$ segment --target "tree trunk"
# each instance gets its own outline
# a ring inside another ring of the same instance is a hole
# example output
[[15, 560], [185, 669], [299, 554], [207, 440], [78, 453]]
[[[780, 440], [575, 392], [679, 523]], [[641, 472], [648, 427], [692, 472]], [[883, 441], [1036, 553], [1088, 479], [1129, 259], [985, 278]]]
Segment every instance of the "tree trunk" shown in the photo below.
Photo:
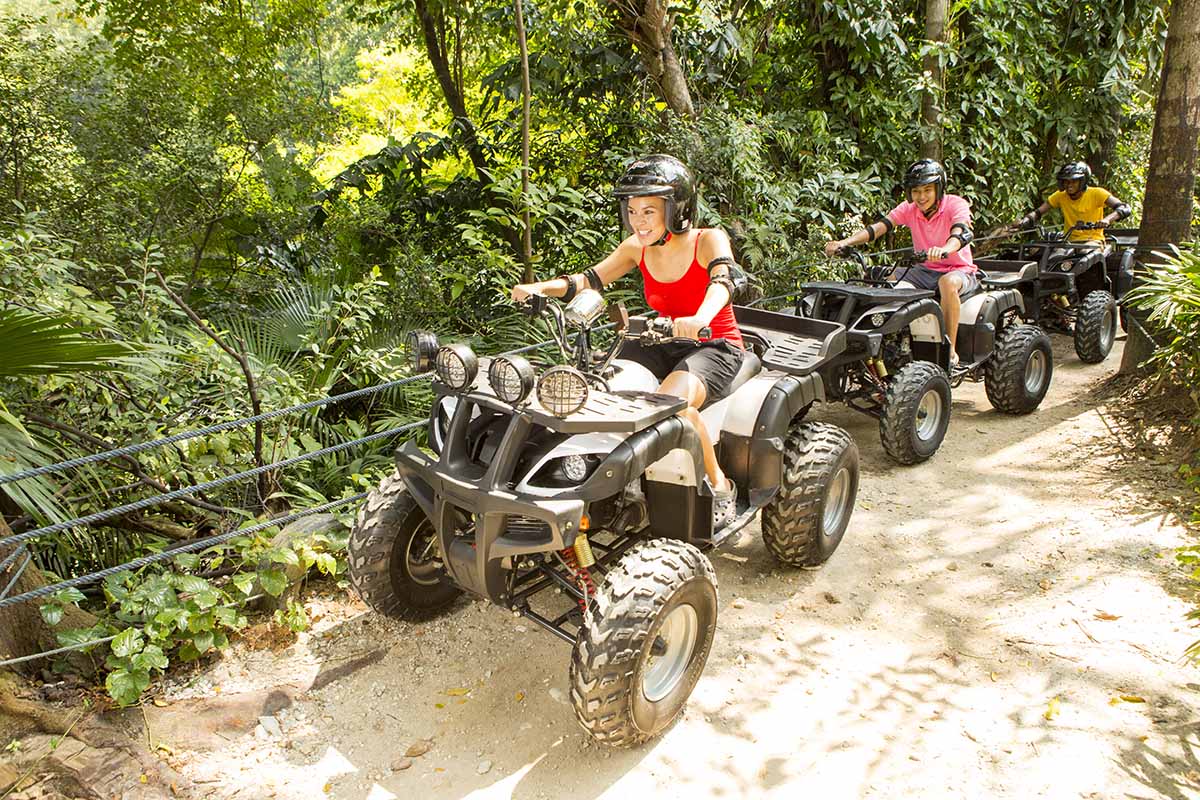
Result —
[[920, 152], [922, 158], [931, 158], [942, 162], [943, 154], [940, 117], [944, 83], [941, 46], [946, 40], [945, 34], [948, 10], [948, 0], [926, 0], [925, 40], [931, 49], [924, 59], [924, 70], [929, 74], [931, 86], [923, 95], [921, 113], [922, 141]]
[[529, 203], [530, 139], [530, 114], [531, 92], [528, 55], [522, 0], [515, 0], [515, 17], [522, 72], [522, 220], [523, 224], [522, 259], [524, 270], [524, 282], [529, 283], [533, 282], [531, 226]]
[[[1171, 7], [1149, 164], [1139, 242], [1151, 246], [1167, 243], [1179, 243], [1189, 240], [1197, 166], [1197, 145], [1200, 134], [1200, 0], [1175, 0]], [[1135, 373], [1153, 350], [1153, 344], [1143, 330], [1145, 322], [1144, 312], [1134, 309], [1130, 334], [1123, 354], [1120, 373]], [[1150, 250], [1142, 250], [1145, 269], [1153, 269], [1155, 258]]]
[[[56, 626], [51, 627], [43, 619], [39, 610], [40, 604], [36, 600], [0, 608], [0, 661], [48, 651], [60, 646], [54, 632], [76, 628], [89, 628], [98, 622], [94, 616], [74, 606], [67, 606], [62, 618]], [[7, 596], [11, 597], [47, 585], [45, 578], [32, 561], [26, 562], [28, 552], [20, 554], [0, 572], [0, 590], [7, 586], [15, 574], [20, 573]], [[88, 655], [77, 654], [68, 658], [73, 667], [82, 674], [91, 675], [95, 673], [95, 664]], [[32, 675], [51, 664], [45, 660], [33, 660], [11, 667], [24, 674]], [[13, 553], [14, 547], [0, 545], [0, 563]], [[12, 534], [6, 522], [0, 517], [0, 539]]]
[[478, 140], [476, 130], [467, 113], [464, 99], [449, 63], [449, 55], [444, 47], [441, 34], [444, 29], [444, 16], [436, 16], [424, 0], [414, 0], [414, 7], [421, 30], [426, 52], [444, 97], [454, 119], [454, 123], [461, 131], [472, 163], [481, 178], [490, 170], [490, 164]]
[[617, 24], [625, 36], [635, 45], [645, 69], [657, 85], [665, 102], [676, 114], [686, 117], [695, 117], [695, 111], [687, 81], [673, 44], [671, 36], [675, 17], [669, 12], [666, 0], [642, 0], [643, 5], [639, 7], [610, 0], [619, 13]]

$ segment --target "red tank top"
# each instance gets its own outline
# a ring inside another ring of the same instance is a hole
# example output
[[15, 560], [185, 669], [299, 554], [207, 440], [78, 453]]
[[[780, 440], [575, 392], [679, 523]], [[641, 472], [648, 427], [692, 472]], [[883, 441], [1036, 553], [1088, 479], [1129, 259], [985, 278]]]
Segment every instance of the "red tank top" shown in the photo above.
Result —
[[[705, 297], [709, 283], [708, 271], [699, 263], [697, 256], [701, 232], [697, 237], [691, 265], [681, 278], [672, 282], [657, 281], [647, 268], [645, 262], [645, 248], [643, 247], [639, 265], [643, 280], [645, 297], [648, 305], [660, 314], [671, 318], [692, 316], [698, 311]], [[743, 340], [736, 323], [731, 304], [726, 304], [709, 323], [712, 334], [711, 339], [723, 338], [740, 348], [744, 348]]]

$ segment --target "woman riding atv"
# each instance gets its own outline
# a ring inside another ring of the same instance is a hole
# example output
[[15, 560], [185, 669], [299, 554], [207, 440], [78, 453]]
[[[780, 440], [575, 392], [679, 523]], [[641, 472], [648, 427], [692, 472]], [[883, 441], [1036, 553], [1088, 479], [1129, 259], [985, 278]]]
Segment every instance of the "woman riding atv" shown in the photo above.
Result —
[[[676, 340], [648, 346], [626, 341], [618, 357], [644, 365], [662, 382], [658, 391], [685, 399], [689, 406], [679, 413], [693, 425], [701, 443], [705, 470], [713, 495], [714, 528], [722, 526], [735, 515], [736, 488], [719, 466], [711, 437], [698, 411], [704, 404], [725, 397], [744, 357], [743, 341], [731, 305], [734, 289], [732, 249], [727, 234], [719, 228], [696, 228], [697, 196], [693, 175], [681, 161], [668, 155], [650, 155], [632, 163], [614, 186], [614, 194], [620, 203], [622, 222], [629, 235], [606, 258], [582, 273], [513, 287], [512, 298], [519, 302], [536, 293], [569, 301], [586, 288], [598, 291], [637, 268], [641, 271], [646, 301], [650, 308], [673, 321]], [[699, 336], [705, 327], [711, 329], [711, 337]]]

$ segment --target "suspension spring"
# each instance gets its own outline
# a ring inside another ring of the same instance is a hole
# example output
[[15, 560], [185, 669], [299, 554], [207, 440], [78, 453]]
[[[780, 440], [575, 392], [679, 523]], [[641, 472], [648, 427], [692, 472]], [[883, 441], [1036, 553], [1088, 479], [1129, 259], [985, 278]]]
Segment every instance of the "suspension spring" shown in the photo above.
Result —
[[584, 596], [577, 600], [581, 610], [586, 613], [588, 601], [595, 595], [596, 589], [593, 579], [588, 569], [580, 565], [573, 547], [566, 547], [558, 553], [570, 571]]

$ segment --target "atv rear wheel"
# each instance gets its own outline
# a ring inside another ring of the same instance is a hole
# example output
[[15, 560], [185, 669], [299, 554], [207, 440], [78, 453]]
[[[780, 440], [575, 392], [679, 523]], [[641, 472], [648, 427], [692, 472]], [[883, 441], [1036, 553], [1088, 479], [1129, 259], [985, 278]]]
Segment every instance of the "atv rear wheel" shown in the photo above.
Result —
[[798, 424], [793, 422], [784, 444], [784, 474], [779, 493], [763, 510], [761, 527], [764, 544], [774, 557], [786, 564], [797, 567], [816, 566], [826, 561], [840, 544], [852, 514], [859, 481], [859, 463], [857, 446], [845, 431], [835, 426], [821, 423]]
[[1109, 355], [1115, 340], [1119, 318], [1116, 300], [1110, 293], [1104, 290], [1097, 290], [1088, 294], [1079, 308], [1076, 315], [1074, 334], [1074, 343], [1076, 352], [1080, 360], [1090, 364], [1102, 362]]
[[616, 747], [632, 746], [658, 735], [678, 716], [699, 678], [711, 648], [717, 616], [717, 585], [712, 563], [694, 546], [678, 541], [658, 539], [638, 544], [622, 557], [601, 583], [576, 638], [570, 669], [570, 696], [579, 723], [597, 742]]
[[1053, 354], [1049, 337], [1040, 327], [1020, 324], [1008, 327], [997, 337], [995, 350], [985, 365], [985, 388], [987, 396], [994, 408], [1003, 413], [1018, 415], [1030, 413], [1040, 405], [1050, 385], [1053, 369]]
[[368, 495], [359, 513], [348, 543], [349, 578], [362, 600], [379, 613], [404, 620], [417, 621], [430, 618], [450, 605], [462, 592], [449, 581], [441, 561], [436, 533], [432, 524], [408, 491], [399, 475], [393, 473]]
[[898, 463], [908, 465], [924, 461], [936, 453], [946, 434], [951, 412], [951, 391], [948, 377], [942, 369], [931, 362], [912, 361], [897, 372], [888, 385], [881, 416], [879, 422], [880, 436], [885, 452]]

